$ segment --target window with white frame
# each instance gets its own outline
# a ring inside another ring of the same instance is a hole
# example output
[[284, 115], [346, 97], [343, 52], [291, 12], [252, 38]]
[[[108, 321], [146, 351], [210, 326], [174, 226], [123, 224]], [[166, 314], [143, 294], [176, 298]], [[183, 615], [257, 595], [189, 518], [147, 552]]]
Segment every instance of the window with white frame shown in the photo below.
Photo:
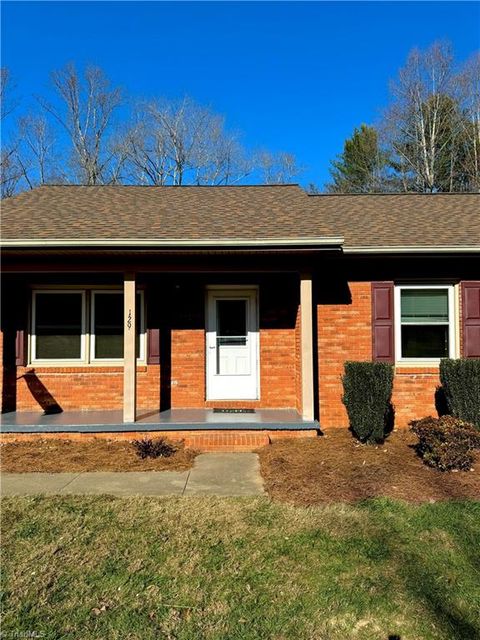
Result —
[[454, 287], [447, 285], [424, 286], [416, 285], [408, 285], [395, 287], [395, 312], [396, 346], [397, 361], [437, 361], [441, 358], [455, 356], [454, 297]]
[[85, 357], [85, 291], [68, 291], [58, 290], [56, 291], [34, 291], [32, 303], [32, 338], [31, 342], [32, 354], [32, 361], [40, 360], [83, 361]]
[[[117, 291], [99, 291], [91, 292], [91, 319], [90, 342], [90, 355], [92, 361], [101, 360], [119, 360], [123, 358], [124, 339], [123, 332], [123, 292]], [[138, 359], [144, 360], [144, 341], [140, 338], [144, 335], [143, 306], [143, 292], [137, 292], [137, 320], [136, 351]]]
[[[121, 361], [123, 357], [123, 292], [119, 290], [99, 290], [79, 289], [65, 290], [53, 289], [51, 290], [36, 290], [32, 292], [31, 347], [30, 362], [68, 362], [85, 364], [99, 362]], [[144, 293], [140, 290], [137, 294], [137, 358], [141, 361], [145, 359], [145, 342]]]

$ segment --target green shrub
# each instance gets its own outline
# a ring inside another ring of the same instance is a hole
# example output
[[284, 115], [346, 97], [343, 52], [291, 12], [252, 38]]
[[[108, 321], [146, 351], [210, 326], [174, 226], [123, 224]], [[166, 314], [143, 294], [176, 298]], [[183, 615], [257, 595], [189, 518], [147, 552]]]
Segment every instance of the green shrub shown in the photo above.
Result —
[[480, 359], [442, 359], [440, 363], [440, 378], [450, 413], [458, 418], [475, 426], [480, 430]]
[[168, 457], [172, 456], [178, 449], [177, 447], [163, 438], [159, 438], [154, 440], [150, 438], [144, 438], [140, 440], [134, 440], [132, 444], [138, 456], [143, 459], [149, 457], [151, 458]]
[[428, 417], [420, 420], [410, 422], [411, 429], [417, 436], [419, 441], [415, 448], [418, 454], [426, 464], [442, 471], [457, 470], [470, 470], [475, 458], [475, 450], [480, 448], [480, 434], [474, 426], [452, 416], [443, 416], [439, 418]]
[[344, 393], [342, 399], [347, 411], [352, 431], [359, 440], [363, 442], [374, 443], [383, 441], [387, 431], [388, 421], [392, 416], [391, 398], [393, 381], [393, 366], [387, 363], [371, 362], [346, 362], [344, 374], [342, 378]]

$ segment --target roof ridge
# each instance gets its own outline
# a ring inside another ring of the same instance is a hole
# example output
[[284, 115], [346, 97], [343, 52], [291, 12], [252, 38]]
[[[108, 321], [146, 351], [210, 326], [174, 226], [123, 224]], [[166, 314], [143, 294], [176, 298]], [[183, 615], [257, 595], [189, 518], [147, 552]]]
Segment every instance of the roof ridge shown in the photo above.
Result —
[[[89, 188], [103, 188], [107, 187], [112, 188], [132, 188], [153, 189], [176, 188], [210, 188], [214, 189], [229, 188], [268, 188], [291, 187], [297, 187], [303, 190], [299, 183], [264, 184], [237, 184], [215, 185], [209, 185], [205, 184], [199, 185], [194, 185], [190, 184], [184, 185], [144, 185], [134, 184], [130, 185], [118, 184], [99, 184], [95, 185], [75, 184], [42, 184], [34, 189], [40, 188], [59, 187], [66, 188], [76, 187]], [[21, 195], [22, 192], [15, 195]]]
[[356, 197], [363, 196], [361, 197], [378, 196], [455, 196], [476, 195], [480, 195], [480, 191], [477, 192], [473, 191], [467, 192], [436, 192], [432, 193], [422, 192], [382, 192], [360, 193], [306, 193], [310, 197]]

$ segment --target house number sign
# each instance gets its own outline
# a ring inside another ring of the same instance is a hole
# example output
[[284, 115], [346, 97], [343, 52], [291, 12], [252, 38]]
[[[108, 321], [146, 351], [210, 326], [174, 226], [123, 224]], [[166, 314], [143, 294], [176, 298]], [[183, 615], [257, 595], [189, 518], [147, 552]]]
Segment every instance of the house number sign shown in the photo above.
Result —
[[127, 320], [127, 326], [129, 330], [131, 329], [132, 325], [132, 320], [131, 309], [129, 309]]

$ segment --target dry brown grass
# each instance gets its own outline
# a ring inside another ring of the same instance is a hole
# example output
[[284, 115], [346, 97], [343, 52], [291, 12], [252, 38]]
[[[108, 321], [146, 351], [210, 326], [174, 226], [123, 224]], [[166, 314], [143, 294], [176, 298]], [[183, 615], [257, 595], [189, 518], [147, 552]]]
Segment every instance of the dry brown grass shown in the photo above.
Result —
[[417, 440], [409, 431], [394, 431], [382, 446], [362, 445], [345, 429], [326, 431], [325, 436], [317, 439], [285, 440], [276, 442], [260, 450], [261, 471], [266, 489], [272, 498], [296, 504], [309, 505], [342, 501], [349, 502], [380, 496], [406, 500], [415, 503], [453, 499], [480, 498], [480, 462], [478, 458], [473, 472], [444, 473], [428, 467], [418, 458], [412, 446]]
[[2, 472], [20, 473], [35, 472], [74, 472], [107, 471], [117, 472], [126, 471], [146, 471], [185, 470], [191, 468], [197, 452], [185, 448], [181, 442], [174, 443], [179, 447], [177, 452], [169, 458], [142, 459], [138, 456], [131, 442], [97, 439], [90, 438], [84, 441], [55, 440], [49, 439], [34, 441], [5, 443], [1, 445], [0, 463]]

